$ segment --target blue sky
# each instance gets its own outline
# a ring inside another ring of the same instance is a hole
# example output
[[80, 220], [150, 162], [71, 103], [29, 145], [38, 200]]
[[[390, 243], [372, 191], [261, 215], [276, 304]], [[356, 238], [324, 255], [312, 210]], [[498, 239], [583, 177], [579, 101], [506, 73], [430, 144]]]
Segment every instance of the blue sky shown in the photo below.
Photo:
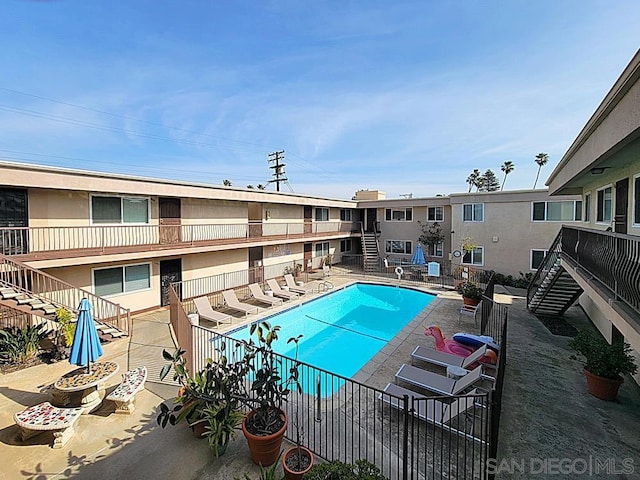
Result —
[[357, 189], [382, 189], [391, 199], [410, 192], [416, 197], [467, 191], [466, 177], [474, 169], [493, 169], [502, 180], [501, 163], [510, 159], [516, 166], [504, 189], [532, 188], [536, 172], [535, 155], [543, 151], [551, 156], [538, 181], [540, 187], [640, 45], [640, 1], [603, 1], [329, 1], [115, 1], [90, 0], [29, 1], [7, 0], [0, 5], [0, 29], [3, 39], [0, 72], [0, 159], [218, 184], [227, 178], [237, 187], [269, 181], [267, 153], [285, 149], [287, 177], [294, 192], [349, 199]]

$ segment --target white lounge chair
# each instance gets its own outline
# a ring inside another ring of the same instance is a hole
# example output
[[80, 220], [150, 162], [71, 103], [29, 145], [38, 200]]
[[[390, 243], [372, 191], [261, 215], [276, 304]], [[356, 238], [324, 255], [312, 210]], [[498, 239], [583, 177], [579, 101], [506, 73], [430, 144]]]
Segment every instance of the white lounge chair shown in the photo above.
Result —
[[296, 293], [304, 295], [304, 294], [313, 293], [312, 289], [310, 290], [297, 285], [294, 278], [291, 274], [285, 274], [284, 277], [286, 283], [288, 287], [290, 292]]
[[247, 316], [251, 313], [258, 313], [259, 309], [258, 307], [244, 302], [240, 302], [233, 290], [226, 290], [221, 293], [223, 293], [223, 297], [227, 306], [232, 309], [239, 311], [243, 313]]
[[275, 279], [267, 279], [267, 283], [269, 287], [273, 292], [274, 295], [285, 299], [292, 300], [298, 298], [298, 296], [296, 293], [283, 290]]
[[269, 305], [274, 306], [283, 303], [282, 299], [269, 296], [264, 293], [261, 288], [257, 283], [249, 284], [249, 287], [252, 297], [259, 301]]
[[[468, 396], [460, 397], [450, 403], [444, 402], [436, 398], [432, 398], [426, 397], [413, 391], [391, 383], [388, 383], [378, 397], [379, 399], [395, 408], [402, 409], [402, 405], [397, 397], [409, 396], [410, 405], [417, 407], [413, 414], [423, 420], [439, 426], [443, 426], [459, 415], [465, 412], [474, 406], [475, 400], [473, 396], [477, 394], [476, 388], [469, 392]], [[414, 402], [414, 399], [419, 401]]]
[[482, 366], [479, 366], [459, 379], [454, 379], [418, 368], [411, 365], [403, 364], [396, 374], [396, 382], [399, 380], [429, 391], [448, 396], [458, 395], [466, 389], [482, 379]]
[[207, 297], [203, 296], [204, 297], [198, 297], [193, 299], [199, 317], [212, 322], [219, 323], [232, 323], [232, 318], [229, 314], [224, 314], [213, 309]]
[[486, 354], [487, 348], [486, 343], [484, 346], [479, 348], [471, 354], [465, 357], [463, 357], [444, 352], [440, 352], [429, 347], [423, 346], [416, 346], [411, 354], [412, 360], [416, 360], [444, 367], [453, 366], [459, 367], [467, 369], [471, 365], [480, 360]]

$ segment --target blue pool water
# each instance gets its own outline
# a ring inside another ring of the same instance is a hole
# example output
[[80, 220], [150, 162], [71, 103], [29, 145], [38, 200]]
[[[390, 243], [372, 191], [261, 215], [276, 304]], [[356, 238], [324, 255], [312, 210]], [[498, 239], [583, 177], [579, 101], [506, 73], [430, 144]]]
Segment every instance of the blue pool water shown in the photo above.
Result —
[[[435, 296], [415, 290], [397, 287], [356, 283], [350, 286], [265, 319], [273, 326], [278, 324], [281, 328], [278, 341], [274, 345], [274, 350], [278, 353], [293, 358], [295, 354], [293, 344], [286, 343], [289, 338], [303, 334], [299, 344], [298, 359], [303, 362], [339, 375], [350, 378], [361, 368], [406, 325], [433, 300]], [[230, 336], [237, 339], [249, 339], [249, 329], [245, 327], [234, 332]]]

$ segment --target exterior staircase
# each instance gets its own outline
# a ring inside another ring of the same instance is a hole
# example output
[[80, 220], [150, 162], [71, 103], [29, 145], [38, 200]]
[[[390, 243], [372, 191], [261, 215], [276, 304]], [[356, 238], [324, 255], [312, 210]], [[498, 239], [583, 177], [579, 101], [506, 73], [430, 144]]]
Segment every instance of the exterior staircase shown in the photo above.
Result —
[[362, 241], [363, 261], [363, 268], [365, 272], [375, 272], [379, 271], [380, 258], [377, 237], [375, 233], [365, 233], [363, 232], [361, 237]]
[[579, 297], [583, 293], [583, 289], [565, 269], [562, 265], [561, 246], [562, 234], [561, 230], [532, 280], [528, 290], [527, 299], [527, 307], [532, 313], [553, 316], [561, 316]]
[[81, 299], [86, 297], [92, 303], [94, 320], [100, 339], [106, 342], [128, 335], [130, 331], [131, 320], [129, 310], [122, 307], [92, 293], [69, 284], [47, 274], [8, 257], [0, 255], [0, 309], [5, 311], [9, 309], [19, 315], [29, 315], [41, 318], [47, 325], [46, 329], [49, 333], [57, 329], [56, 312], [57, 308], [64, 308], [75, 314]]

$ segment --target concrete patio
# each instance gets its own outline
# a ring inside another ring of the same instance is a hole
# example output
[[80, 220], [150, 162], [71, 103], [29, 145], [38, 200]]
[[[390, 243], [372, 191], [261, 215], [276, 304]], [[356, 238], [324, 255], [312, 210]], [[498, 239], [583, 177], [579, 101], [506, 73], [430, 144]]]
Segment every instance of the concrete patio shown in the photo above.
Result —
[[[160, 310], [134, 318], [134, 334], [129, 338], [106, 345], [104, 358], [118, 362], [122, 371], [145, 364], [149, 370], [146, 389], [136, 395], [136, 411], [131, 415], [115, 414], [113, 405], [106, 401], [99, 410], [79, 419], [74, 437], [60, 450], [52, 450], [50, 433], [45, 433], [22, 443], [13, 420], [13, 413], [51, 398], [45, 387], [72, 368], [67, 362], [40, 366], [0, 376], [0, 455], [5, 461], [0, 472], [0, 479], [108, 478], [201, 479], [241, 479], [247, 472], [251, 478], [258, 478], [258, 468], [250, 462], [245, 440], [240, 432], [222, 458], [214, 458], [205, 441], [195, 439], [184, 425], [162, 429], [156, 424], [156, 412], [160, 403], [175, 396], [177, 386], [159, 382], [158, 373], [163, 363], [161, 350], [174, 348], [168, 323], [168, 311]], [[622, 469], [622, 459], [630, 458], [635, 470], [615, 478], [640, 478], [640, 388], [628, 379], [623, 386], [617, 403], [606, 403], [588, 395], [580, 365], [569, 359], [568, 338], [551, 335], [540, 322], [526, 311], [522, 291], [498, 288], [495, 300], [509, 305], [509, 349], [504, 391], [498, 464], [499, 478], [557, 477], [551, 470], [534, 472], [530, 460], [555, 458], [575, 460], [586, 458], [605, 460], [614, 457]], [[400, 364], [408, 362], [411, 349], [418, 343], [432, 345], [434, 340], [421, 334], [425, 325], [438, 324], [447, 338], [461, 329], [458, 325], [459, 296], [445, 290], [411, 325], [412, 331], [385, 347], [384, 360], [377, 356], [362, 370], [371, 385], [381, 387], [391, 380]], [[567, 315], [568, 321], [579, 327], [588, 323], [581, 311], [574, 306]], [[523, 460], [527, 469], [524, 473], [502, 467]], [[463, 329], [473, 324], [463, 320]]]

